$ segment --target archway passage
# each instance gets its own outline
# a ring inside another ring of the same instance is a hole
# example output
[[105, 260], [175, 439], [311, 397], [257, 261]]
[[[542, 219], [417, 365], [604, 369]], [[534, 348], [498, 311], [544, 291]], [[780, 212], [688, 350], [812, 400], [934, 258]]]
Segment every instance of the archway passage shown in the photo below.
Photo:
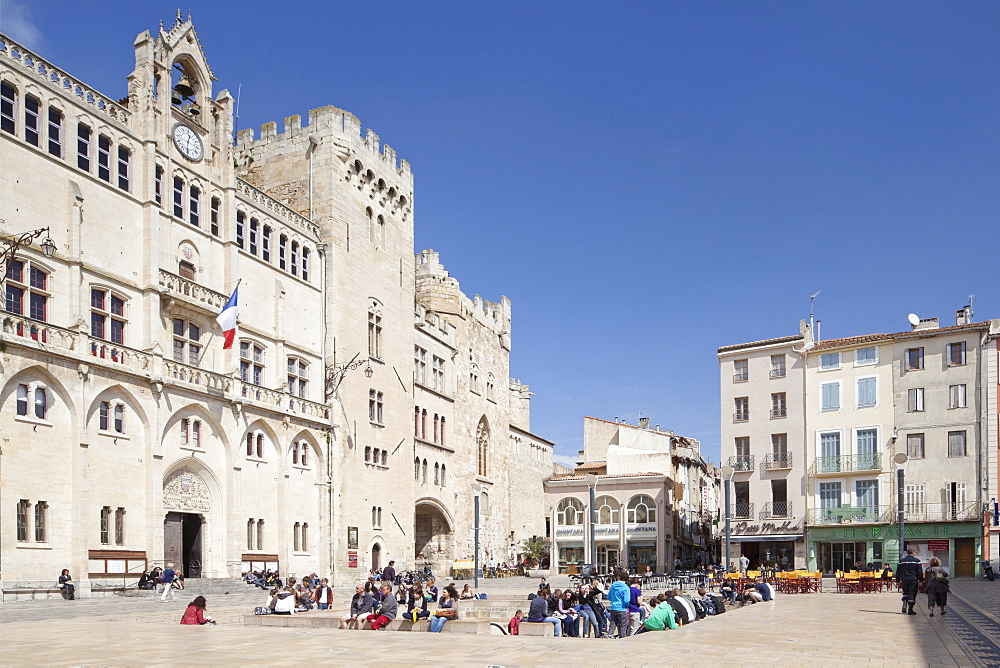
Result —
[[419, 569], [428, 564], [435, 573], [449, 573], [454, 558], [452, 550], [453, 536], [453, 531], [451, 523], [442, 510], [435, 505], [428, 503], [418, 503], [415, 509], [415, 520], [414, 563]]
[[164, 558], [166, 563], [173, 563], [185, 578], [200, 578], [202, 574], [202, 533], [203, 521], [200, 515], [190, 513], [168, 512], [164, 521]]

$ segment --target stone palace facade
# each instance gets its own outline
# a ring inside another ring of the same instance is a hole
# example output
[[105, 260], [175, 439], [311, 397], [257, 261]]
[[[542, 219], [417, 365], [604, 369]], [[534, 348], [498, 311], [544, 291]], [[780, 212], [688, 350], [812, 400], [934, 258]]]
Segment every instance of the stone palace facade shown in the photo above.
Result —
[[[465, 296], [432, 250], [414, 254], [414, 184], [409, 165], [350, 113], [330, 106], [310, 112], [308, 125], [291, 115], [280, 134], [272, 122], [233, 141], [233, 97], [213, 90], [215, 80], [191, 22], [178, 15], [172, 26], [138, 35], [126, 97], [116, 101], [6, 37], [0, 36], [0, 234], [7, 238], [44, 226], [59, 248], [49, 259], [34, 245], [22, 248], [3, 266], [5, 299], [0, 332], [0, 578], [4, 584], [54, 581], [62, 568], [70, 568], [84, 596], [94, 584], [136, 579], [142, 568], [174, 560], [188, 577], [234, 577], [251, 567], [277, 566], [285, 574], [321, 572], [340, 584], [356, 581], [393, 559], [404, 568], [427, 565], [446, 575], [454, 560], [473, 558], [474, 493], [481, 493], [481, 560], [514, 559], [520, 541], [544, 533], [543, 479], [552, 473], [552, 443], [529, 432], [529, 388], [510, 378], [511, 305]], [[233, 347], [225, 351], [216, 317], [238, 284], [239, 328]]]

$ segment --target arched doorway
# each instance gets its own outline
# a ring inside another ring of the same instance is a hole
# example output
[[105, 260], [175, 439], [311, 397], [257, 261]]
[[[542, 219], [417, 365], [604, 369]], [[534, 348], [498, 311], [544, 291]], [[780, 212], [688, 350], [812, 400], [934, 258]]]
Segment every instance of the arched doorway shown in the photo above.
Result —
[[380, 562], [381, 554], [381, 547], [379, 543], [375, 543], [372, 547], [371, 552], [371, 568], [374, 570], [380, 571], [382, 567]]
[[440, 502], [432, 498], [425, 498], [417, 501], [415, 508], [414, 555], [414, 565], [419, 569], [428, 564], [435, 573], [448, 573], [453, 564], [453, 522], [450, 515]]
[[201, 578], [203, 573], [203, 547], [206, 518], [211, 509], [210, 494], [208, 486], [198, 473], [184, 466], [172, 472], [166, 479], [163, 486], [163, 507], [166, 512], [163, 527], [165, 562], [174, 563], [176, 568], [187, 578]]

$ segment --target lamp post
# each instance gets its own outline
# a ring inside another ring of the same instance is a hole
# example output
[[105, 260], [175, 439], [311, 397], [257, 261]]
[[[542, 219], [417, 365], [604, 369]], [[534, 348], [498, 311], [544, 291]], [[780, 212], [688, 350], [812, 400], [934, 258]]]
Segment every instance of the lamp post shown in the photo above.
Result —
[[364, 371], [366, 377], [371, 378], [374, 372], [371, 366], [370, 358], [366, 358], [358, 359], [361, 353], [357, 353], [348, 363], [342, 364], [331, 364], [326, 367], [325, 380], [325, 399], [328, 400], [335, 394], [347, 373], [358, 368], [363, 364], [368, 363]]
[[904, 520], [905, 510], [904, 501], [905, 479], [905, 465], [908, 460], [908, 454], [901, 452], [894, 455], [894, 462], [898, 465], [897, 472], [897, 499], [898, 521], [898, 556], [902, 559], [904, 548]]
[[725, 529], [725, 559], [724, 568], [725, 572], [729, 572], [731, 561], [731, 549], [730, 542], [731, 522], [730, 499], [730, 487], [731, 479], [735, 471], [733, 467], [727, 465], [720, 468], [724, 478]]
[[4, 245], [0, 257], [0, 285], [6, 280], [7, 271], [19, 248], [31, 246], [33, 241], [43, 234], [46, 234], [45, 238], [40, 244], [41, 250], [46, 258], [52, 258], [57, 248], [49, 235], [50, 227], [44, 227], [12, 236], [0, 235], [0, 241]]
[[595, 502], [596, 488], [598, 481], [597, 475], [593, 474], [587, 474], [584, 478], [589, 488], [590, 516], [590, 557], [589, 561], [596, 572], [596, 544], [595, 527], [596, 523]]
[[479, 546], [480, 524], [480, 498], [484, 487], [476, 482], [471, 486], [474, 494], [474, 589], [478, 589], [479, 573]]

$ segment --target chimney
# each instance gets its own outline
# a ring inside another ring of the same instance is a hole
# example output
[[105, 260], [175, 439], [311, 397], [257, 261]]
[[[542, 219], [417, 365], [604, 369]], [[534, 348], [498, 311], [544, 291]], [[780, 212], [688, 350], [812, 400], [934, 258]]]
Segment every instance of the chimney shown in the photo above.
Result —
[[916, 325], [913, 326], [913, 331], [937, 329], [939, 328], [939, 319], [935, 317], [933, 318], [921, 318]]
[[956, 325], [964, 325], [971, 324], [972, 317], [971, 316], [971, 307], [968, 305], [956, 311]]
[[650, 418], [646, 417], [640, 417], [638, 421], [638, 426], [643, 429], [648, 429], [649, 426]]

